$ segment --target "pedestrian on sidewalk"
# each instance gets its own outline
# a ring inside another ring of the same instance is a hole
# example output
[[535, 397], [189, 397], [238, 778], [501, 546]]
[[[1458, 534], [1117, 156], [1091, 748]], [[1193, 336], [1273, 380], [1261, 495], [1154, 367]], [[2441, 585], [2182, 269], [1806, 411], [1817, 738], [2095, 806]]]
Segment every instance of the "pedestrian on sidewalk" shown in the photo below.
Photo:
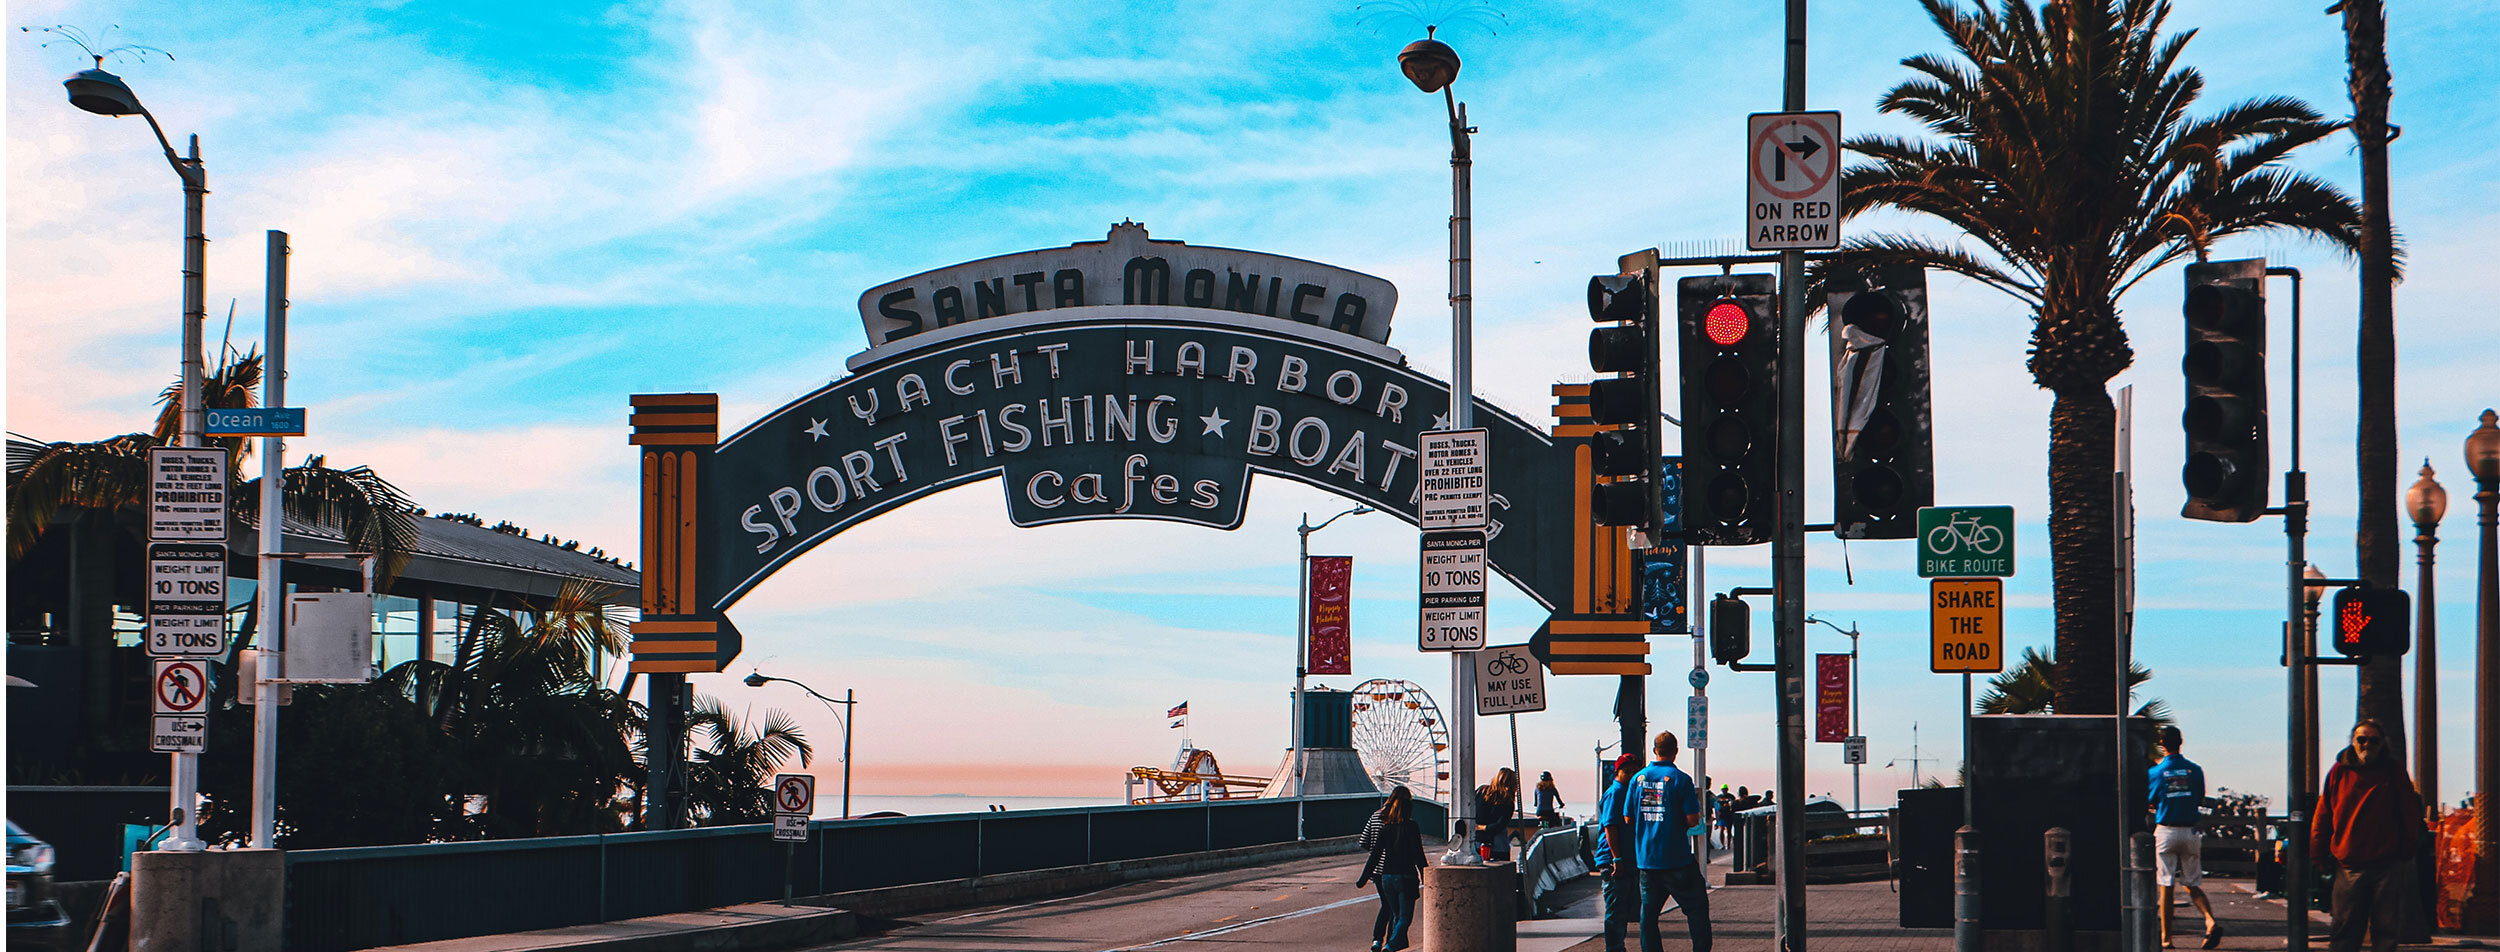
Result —
[[1710, 952], [1711, 936], [1706, 879], [1691, 850], [1691, 836], [1703, 821], [1704, 814], [1692, 779], [1674, 765], [1680, 745], [1672, 732], [1661, 731], [1653, 743], [1655, 760], [1630, 780], [1626, 811], [1632, 823], [1635, 858], [1641, 877], [1640, 923], [1642, 952], [1664, 952], [1658, 918], [1671, 897], [1686, 916], [1693, 952]]
[[1508, 862], [1510, 858], [1511, 827], [1519, 808], [1519, 777], [1512, 768], [1505, 767], [1499, 769], [1491, 781], [1477, 789], [1476, 838], [1482, 858], [1492, 861]]
[[2366, 931], [2374, 951], [2391, 952], [2397, 947], [2410, 887], [2413, 850], [2419, 837], [2420, 802], [2397, 751], [2391, 750], [2378, 723], [2365, 718], [2352, 729], [2349, 746], [2339, 753], [2326, 776], [2312, 818], [2310, 856], [2332, 874], [2330, 952], [2357, 952]]
[[1394, 952], [1408, 947], [1408, 934], [1420, 888], [1420, 873], [1426, 862], [1421, 843], [1420, 827], [1411, 816], [1411, 792], [1405, 785], [1395, 785], [1383, 805], [1368, 819], [1357, 840], [1369, 855], [1356, 885], [1376, 884], [1380, 903], [1373, 926], [1370, 952]]
[[1603, 900], [1603, 919], [1604, 952], [1626, 952], [1625, 942], [1628, 925], [1635, 919], [1639, 903], [1639, 881], [1631, 827], [1625, 806], [1630, 779], [1641, 767], [1639, 754], [1625, 753], [1614, 760], [1612, 781], [1601, 797], [1598, 813], [1601, 830], [1595, 865], [1601, 877]]
[[1550, 771], [1540, 772], [1540, 778], [1535, 790], [1535, 811], [1542, 827], [1562, 826], [1561, 809], [1566, 806]]
[[2173, 948], [2174, 886], [2184, 887], [2195, 908], [2204, 916], [2206, 926], [2201, 948], [2216, 948], [2224, 932], [2202, 887], [2202, 818], [2207, 801], [2202, 768], [2182, 756], [2183, 734], [2176, 726], [2163, 726], [2158, 735], [2166, 757], [2150, 770], [2148, 809], [2154, 814], [2157, 881], [2161, 891], [2158, 917], [2163, 948]]

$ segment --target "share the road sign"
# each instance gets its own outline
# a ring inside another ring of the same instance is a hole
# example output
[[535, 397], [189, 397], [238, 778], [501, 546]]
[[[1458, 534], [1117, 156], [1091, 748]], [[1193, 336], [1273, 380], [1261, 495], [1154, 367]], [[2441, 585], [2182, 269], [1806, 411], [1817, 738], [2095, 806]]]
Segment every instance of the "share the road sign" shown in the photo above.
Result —
[[1938, 673], [1995, 673], [2003, 670], [2003, 579], [1984, 576], [1980, 578], [1939, 578], [1931, 580], [1931, 671]]
[[1752, 250], [1827, 249], [1840, 246], [1840, 112], [1756, 113], [1748, 118], [1746, 244]]

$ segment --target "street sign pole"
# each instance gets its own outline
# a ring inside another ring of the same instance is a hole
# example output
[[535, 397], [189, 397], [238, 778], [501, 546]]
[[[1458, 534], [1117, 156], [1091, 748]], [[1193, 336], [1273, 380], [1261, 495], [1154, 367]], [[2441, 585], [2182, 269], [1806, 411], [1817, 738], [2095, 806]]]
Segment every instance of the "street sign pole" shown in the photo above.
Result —
[[[273, 848], [276, 803], [275, 772], [281, 686], [273, 681], [284, 677], [284, 590], [282, 560], [277, 555], [283, 551], [283, 437], [269, 436], [261, 440], [260, 549], [257, 560], [258, 648], [257, 683], [240, 687], [251, 692], [255, 702], [251, 831], [248, 843], [253, 848]], [[288, 253], [287, 234], [273, 229], [267, 232], [265, 330], [264, 407], [285, 407], [286, 306]]]
[[[1777, 920], [1777, 947], [1785, 952], [1807, 952], [1802, 802], [1804, 798], [1804, 628], [1805, 576], [1803, 527], [1804, 419], [1803, 409], [1804, 271], [1803, 252], [1790, 247], [1781, 251], [1782, 341], [1778, 385], [1780, 433], [1775, 454], [1777, 478], [1775, 569], [1775, 655], [1777, 687], [1778, 763], [1774, 787], [1777, 795], [1776, 826], [1780, 837], [1773, 870], [1780, 892]], [[1787, 0], [1783, 108], [1793, 113], [1805, 110], [1806, 0]], [[1837, 166], [1838, 142], [1826, 143]]]

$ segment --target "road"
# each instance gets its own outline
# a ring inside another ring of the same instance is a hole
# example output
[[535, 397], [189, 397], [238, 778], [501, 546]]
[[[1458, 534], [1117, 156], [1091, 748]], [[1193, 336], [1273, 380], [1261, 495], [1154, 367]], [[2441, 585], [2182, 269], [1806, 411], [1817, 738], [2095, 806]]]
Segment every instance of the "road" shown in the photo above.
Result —
[[1367, 942], [1377, 904], [1374, 890], [1353, 886], [1363, 858], [1360, 854], [1313, 858], [1275, 865], [1122, 885], [1073, 897], [939, 913], [913, 919], [882, 934], [813, 948], [820, 950], [889, 950], [896, 952], [1120, 952], [1149, 949], [1277, 950], [1284, 952], [1356, 948]]

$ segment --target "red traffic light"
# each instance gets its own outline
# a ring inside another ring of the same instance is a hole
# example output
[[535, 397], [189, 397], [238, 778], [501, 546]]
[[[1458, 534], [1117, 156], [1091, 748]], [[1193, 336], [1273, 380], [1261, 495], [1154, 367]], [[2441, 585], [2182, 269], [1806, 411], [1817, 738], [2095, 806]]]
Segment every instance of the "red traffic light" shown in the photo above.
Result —
[[1742, 306], [1731, 300], [1722, 300], [1712, 305], [1704, 318], [1704, 331], [1709, 340], [1721, 347], [1731, 347], [1745, 338], [1750, 329], [1750, 315]]

